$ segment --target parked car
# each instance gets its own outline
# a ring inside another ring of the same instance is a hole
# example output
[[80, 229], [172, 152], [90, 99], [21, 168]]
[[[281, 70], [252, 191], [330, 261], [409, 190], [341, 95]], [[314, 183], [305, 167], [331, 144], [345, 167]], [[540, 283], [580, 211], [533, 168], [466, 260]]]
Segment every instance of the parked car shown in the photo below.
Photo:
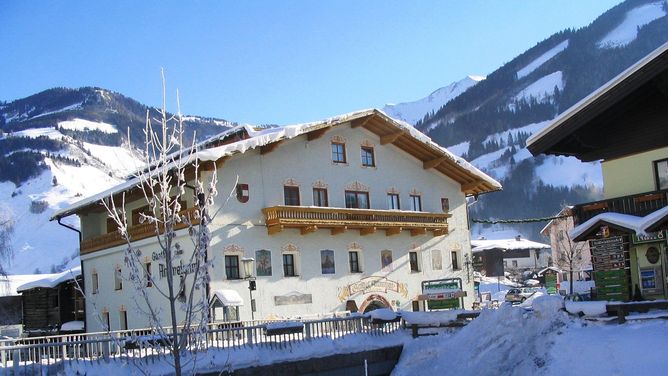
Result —
[[508, 291], [505, 296], [505, 301], [508, 302], [515, 303], [524, 302], [528, 298], [534, 294], [538, 289], [536, 288], [522, 287], [524, 288], [513, 288]]

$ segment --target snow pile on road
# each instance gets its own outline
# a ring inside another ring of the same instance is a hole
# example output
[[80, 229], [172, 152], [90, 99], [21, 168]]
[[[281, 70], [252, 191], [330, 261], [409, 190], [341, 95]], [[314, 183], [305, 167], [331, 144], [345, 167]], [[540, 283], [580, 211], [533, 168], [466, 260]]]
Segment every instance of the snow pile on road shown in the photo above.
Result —
[[536, 312], [529, 312], [509, 306], [505, 306], [498, 310], [483, 310], [480, 316], [458, 332], [449, 336], [443, 335], [419, 338], [405, 346], [399, 362], [392, 375], [441, 374], [447, 368], [448, 374], [459, 375], [530, 375], [538, 373], [545, 364], [550, 348], [550, 338], [559, 328], [564, 327], [568, 318], [565, 312], [561, 311], [554, 297], [544, 297], [534, 302]]
[[408, 311], [401, 311], [401, 318], [409, 325], [430, 325], [435, 326], [446, 325], [457, 320], [458, 314], [467, 312], [463, 310], [448, 310], [446, 311], [416, 312]]

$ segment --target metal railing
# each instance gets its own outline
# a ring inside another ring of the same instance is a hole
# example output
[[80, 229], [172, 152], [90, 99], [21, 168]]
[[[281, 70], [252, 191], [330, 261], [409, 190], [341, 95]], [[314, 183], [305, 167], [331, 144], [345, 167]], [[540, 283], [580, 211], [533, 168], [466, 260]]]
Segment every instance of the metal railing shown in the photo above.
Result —
[[[51, 367], [63, 368], [66, 362], [88, 362], [133, 361], [146, 362], [155, 361], [155, 356], [161, 357], [168, 356], [170, 352], [167, 342], [173, 338], [169, 333], [166, 339], [150, 329], [133, 330], [17, 339], [0, 341], [0, 371], [4, 374], [36, 374]], [[290, 327], [273, 333], [267, 329], [267, 324], [278, 321], [256, 322], [236, 322], [211, 324], [204, 333], [188, 332], [179, 332], [178, 337], [187, 336], [187, 349], [193, 353], [213, 349], [226, 349], [244, 347], [268, 347], [274, 349], [283, 349], [295, 343], [323, 337], [334, 339], [357, 333], [373, 335], [382, 335], [395, 332], [402, 327], [400, 322], [375, 323], [362, 316], [352, 316], [341, 318], [332, 318], [302, 322], [303, 326]]]

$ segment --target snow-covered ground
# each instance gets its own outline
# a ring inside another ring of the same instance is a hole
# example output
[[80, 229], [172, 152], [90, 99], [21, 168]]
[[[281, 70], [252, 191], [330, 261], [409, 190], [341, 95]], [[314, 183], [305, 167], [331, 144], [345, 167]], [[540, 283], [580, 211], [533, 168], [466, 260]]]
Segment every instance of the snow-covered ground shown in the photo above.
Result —
[[[568, 187], [576, 185], [591, 186], [601, 187], [603, 179], [601, 167], [599, 162], [582, 162], [574, 157], [554, 156], [547, 156], [542, 164], [536, 167], [536, 174], [546, 185], [561, 186], [566, 186]], [[568, 173], [563, 172], [568, 171]]]
[[563, 41], [556, 46], [546, 52], [521, 69], [517, 71], [517, 78], [519, 79], [525, 77], [531, 73], [543, 64], [548, 61], [561, 52], [567, 48], [569, 44], [569, 39]]
[[666, 1], [659, 1], [652, 3], [643, 5], [630, 10], [626, 15], [622, 23], [605, 35], [596, 45], [600, 48], [609, 48], [622, 47], [630, 43], [636, 39], [638, 30], [653, 21], [666, 15], [664, 8]]
[[[403, 352], [391, 375], [445, 374], [460, 375], [536, 375], [553, 376], [572, 375], [577, 376], [606, 375], [665, 375], [665, 361], [661, 349], [668, 348], [668, 321], [655, 319], [667, 315], [665, 311], [628, 317], [632, 320], [622, 325], [604, 318], [599, 321], [591, 320], [605, 313], [605, 302], [566, 302], [566, 307], [561, 297], [538, 294], [526, 307], [503, 305], [498, 309], [483, 309], [480, 316], [461, 329], [443, 328], [429, 329], [437, 335], [413, 338], [409, 330], [400, 329], [393, 333], [384, 335], [350, 334], [336, 339], [318, 338], [271, 347], [265, 346], [247, 346], [230, 349], [212, 349], [198, 354], [196, 364], [189, 356], [185, 356], [186, 371], [211, 372], [230, 371], [282, 362], [295, 361], [403, 345]], [[163, 356], [150, 359], [138, 368], [130, 358], [122, 358], [109, 362], [88, 361], [68, 362], [64, 374], [125, 375], [149, 374], [154, 375], [167, 375], [173, 372]], [[454, 320], [458, 311], [404, 313], [408, 321], [426, 325], [440, 325]], [[582, 311], [587, 315], [584, 319], [578, 316]]]
[[59, 127], [70, 130], [80, 131], [93, 130], [98, 130], [105, 133], [117, 133], [118, 131], [115, 126], [107, 123], [101, 122], [95, 122], [87, 120], [81, 119], [74, 119], [72, 120], [64, 121], [58, 123]]

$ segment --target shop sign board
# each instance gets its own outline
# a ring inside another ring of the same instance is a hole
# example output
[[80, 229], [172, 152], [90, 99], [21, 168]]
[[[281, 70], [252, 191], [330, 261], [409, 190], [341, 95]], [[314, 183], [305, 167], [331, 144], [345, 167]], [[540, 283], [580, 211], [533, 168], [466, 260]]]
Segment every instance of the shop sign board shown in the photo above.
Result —
[[604, 271], [624, 269], [625, 267], [624, 246], [622, 236], [592, 240], [590, 244], [592, 255], [592, 266], [595, 271]]
[[650, 232], [643, 234], [632, 234], [632, 240], [633, 244], [637, 244], [657, 242], [665, 241], [667, 237], [665, 231], [660, 231], [658, 232]]
[[462, 307], [460, 301], [466, 294], [462, 289], [461, 281], [458, 277], [454, 279], [447, 279], [428, 281], [424, 281], [422, 284], [422, 290], [423, 294], [427, 299], [427, 307], [429, 310], [438, 309], [454, 309]]

